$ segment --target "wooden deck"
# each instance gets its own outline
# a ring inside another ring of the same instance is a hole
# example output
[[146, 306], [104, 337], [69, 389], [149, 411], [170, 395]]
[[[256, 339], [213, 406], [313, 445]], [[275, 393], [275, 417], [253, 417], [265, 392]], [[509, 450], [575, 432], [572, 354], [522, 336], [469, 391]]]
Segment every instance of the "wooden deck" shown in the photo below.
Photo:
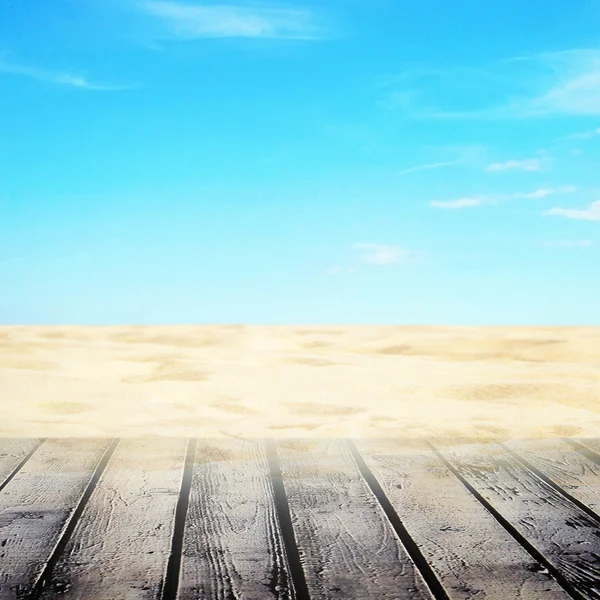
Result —
[[548, 440], [442, 447], [433, 440], [407, 446], [396, 440], [195, 440], [155, 438], [142, 440], [0, 439], [0, 600], [67, 598], [82, 600], [193, 600], [382, 600], [453, 599], [535, 600], [600, 599], [600, 440]]

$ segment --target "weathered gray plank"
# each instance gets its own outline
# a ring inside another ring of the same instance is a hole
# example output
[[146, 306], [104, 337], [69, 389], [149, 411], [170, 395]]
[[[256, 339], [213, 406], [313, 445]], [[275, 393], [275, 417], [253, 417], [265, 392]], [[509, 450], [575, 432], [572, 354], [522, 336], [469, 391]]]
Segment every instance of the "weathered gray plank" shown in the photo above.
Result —
[[0, 599], [14, 599], [20, 594], [29, 590], [41, 574], [45, 564], [92, 477], [94, 469], [112, 441], [93, 439], [82, 440], [56, 439], [46, 441], [3, 490], [0, 496]]
[[43, 600], [55, 599], [58, 588], [64, 598], [104, 600], [136, 600], [159, 599], [170, 551], [176, 505], [180, 489], [187, 442], [183, 439], [165, 439], [135, 440], [122, 440], [111, 458], [101, 479], [89, 500], [65, 549], [54, 568], [51, 582], [42, 596]]
[[31, 438], [3, 438], [0, 444], [0, 487], [1, 489], [7, 479], [24, 459], [31, 452], [39, 445], [40, 440]]
[[600, 465], [596, 464], [574, 449], [572, 445], [562, 439], [541, 439], [543, 440], [511, 441], [506, 443], [506, 445], [552, 481], [565, 490], [568, 494], [588, 507], [596, 513], [600, 513]]
[[262, 441], [228, 440], [198, 441], [185, 531], [178, 598], [186, 600], [229, 600], [236, 598], [247, 600], [293, 600], [294, 594], [274, 503], [265, 446]]
[[341, 440], [303, 441], [280, 441], [277, 445], [285, 488], [309, 591], [312, 598], [353, 600], [416, 599], [432, 598], [431, 594], [372, 493], [362, 478], [346, 444]]
[[515, 598], [523, 600], [537, 600], [541, 598], [566, 600], [571, 597], [548, 575], [541, 573], [542, 568], [494, 518], [425, 444], [414, 444], [410, 447], [404, 446], [397, 440], [357, 440], [356, 445], [366, 463], [378, 481], [396, 512], [434, 570], [451, 599], [462, 600], [477, 598], [492, 600], [505, 600]]
[[577, 438], [572, 440], [573, 442], [577, 443], [590, 450], [600, 457], [600, 438], [585, 438], [581, 439]]
[[485, 447], [476, 445], [441, 449], [442, 453], [459, 473], [514, 529], [540, 556], [544, 558], [561, 583], [574, 597], [595, 600], [600, 599], [600, 529], [597, 522], [520, 463], [516, 462], [507, 451], [498, 445], [492, 444]]
[[574, 437], [569, 440], [594, 448], [600, 448], [600, 437], [590, 438], [584, 438]]

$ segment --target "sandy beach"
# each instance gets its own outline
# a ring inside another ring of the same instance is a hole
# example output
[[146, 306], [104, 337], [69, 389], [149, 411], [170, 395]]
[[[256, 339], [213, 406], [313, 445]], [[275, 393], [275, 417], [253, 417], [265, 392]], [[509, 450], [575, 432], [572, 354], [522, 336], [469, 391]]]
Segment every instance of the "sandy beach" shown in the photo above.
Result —
[[3, 418], [0, 424], [0, 437], [63, 436], [333, 437], [342, 436], [419, 438], [425, 436], [474, 439], [600, 435], [600, 327], [472, 327], [338, 326], [119, 326], [112, 327], [0, 326], [0, 395]]

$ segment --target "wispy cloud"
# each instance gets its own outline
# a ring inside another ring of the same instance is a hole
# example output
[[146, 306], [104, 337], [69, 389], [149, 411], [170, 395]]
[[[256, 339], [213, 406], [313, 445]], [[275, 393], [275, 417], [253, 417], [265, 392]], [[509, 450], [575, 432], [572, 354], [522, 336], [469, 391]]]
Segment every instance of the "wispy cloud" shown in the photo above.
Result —
[[[544, 53], [498, 61], [489, 65], [485, 68], [457, 67], [453, 69], [410, 69], [389, 82], [388, 86], [395, 86], [380, 106], [400, 110], [411, 117], [437, 119], [491, 119], [528, 118], [561, 115], [573, 115], [588, 116], [600, 115], [600, 49], [593, 48]], [[440, 105], [440, 98], [452, 98], [452, 105]]]
[[485, 203], [485, 199], [479, 198], [461, 198], [456, 200], [450, 201], [432, 201], [428, 204], [434, 208], [455, 210], [459, 209], [479, 206]]
[[359, 251], [360, 255], [359, 258], [361, 262], [376, 265], [390, 265], [402, 262], [408, 262], [420, 259], [424, 257], [423, 252], [409, 250], [398, 246], [369, 243], [360, 243], [352, 245], [352, 248]]
[[426, 150], [438, 158], [438, 160], [433, 160], [405, 168], [397, 172], [396, 175], [402, 176], [416, 172], [428, 171], [442, 168], [459, 167], [479, 167], [487, 161], [488, 149], [483, 145], [472, 145], [438, 146], [425, 147]]
[[538, 158], [533, 159], [517, 160], [511, 160], [504, 162], [498, 162], [488, 165], [485, 169], [485, 171], [492, 172], [498, 172], [512, 170], [518, 170], [531, 172], [536, 171], [542, 171], [542, 160]]
[[528, 193], [509, 195], [504, 197], [504, 199], [520, 199], [518, 198], [528, 199], [543, 198], [559, 194], [568, 194], [575, 193], [578, 189], [574, 186], [564, 186], [559, 188], [542, 188]]
[[433, 208], [444, 209], [459, 209], [476, 207], [484, 205], [488, 205], [497, 204], [504, 201], [523, 199], [539, 199], [560, 194], [568, 194], [576, 192], [577, 188], [573, 186], [565, 186], [558, 188], [541, 188], [531, 192], [516, 193], [510, 194], [487, 194], [470, 197], [463, 197], [455, 200], [445, 201], [432, 201], [428, 204]]
[[557, 141], [564, 140], [583, 140], [592, 138], [600, 135], [600, 127], [585, 131], [576, 132], [568, 135], [557, 138]]
[[548, 90], [532, 99], [530, 113], [535, 114], [567, 114], [600, 115], [600, 49], [582, 49], [568, 51], [542, 54], [532, 59], [554, 72], [555, 80]]
[[311, 12], [299, 9], [234, 5], [203, 5], [157, 0], [148, 0], [139, 4], [140, 9], [147, 14], [160, 20], [169, 34], [179, 39], [220, 38], [240, 37], [253, 38], [304, 39], [320, 39], [324, 33], [315, 23]]
[[558, 207], [553, 208], [545, 212], [544, 214], [550, 216], [559, 216], [570, 219], [594, 221], [600, 221], [600, 200], [590, 204], [587, 208], [581, 209], [570, 209]]
[[400, 263], [410, 263], [419, 262], [426, 258], [427, 254], [422, 251], [416, 251], [407, 249], [396, 245], [392, 245], [371, 243], [356, 243], [349, 247], [355, 252], [355, 257], [350, 266], [334, 266], [327, 269], [326, 272], [331, 275], [338, 275], [357, 272], [359, 269], [356, 265], [359, 263], [376, 266], [377, 267], [394, 265]]
[[430, 163], [415, 166], [404, 169], [398, 172], [397, 175], [401, 175], [401, 176], [416, 172], [428, 170], [432, 170], [440, 168], [455, 166], [462, 164], [462, 161], [458, 160], [453, 161], [446, 161]]
[[563, 247], [561, 248], [570, 247], [591, 247], [595, 245], [591, 240], [583, 239], [585, 240], [558, 240], [546, 242], [543, 246], [550, 247]]
[[0, 56], [0, 73], [4, 73], [14, 75], [27, 77], [60, 85], [88, 90], [101, 91], [116, 91], [120, 90], [131, 89], [131, 86], [121, 86], [109, 84], [99, 84], [88, 81], [85, 77], [71, 73], [48, 70], [21, 64], [6, 60], [6, 58]]

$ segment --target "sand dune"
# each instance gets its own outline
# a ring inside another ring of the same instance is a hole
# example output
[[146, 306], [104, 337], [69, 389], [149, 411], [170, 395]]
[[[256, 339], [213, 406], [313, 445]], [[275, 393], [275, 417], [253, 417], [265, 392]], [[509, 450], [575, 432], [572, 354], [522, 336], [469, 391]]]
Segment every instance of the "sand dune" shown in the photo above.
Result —
[[401, 436], [407, 439], [430, 435], [454, 438], [527, 437], [567, 435], [600, 436], [600, 327], [475, 328], [459, 327], [329, 326], [229, 326], [93, 327], [0, 327], [0, 401], [3, 407], [0, 436], [225, 436], [260, 437]]

